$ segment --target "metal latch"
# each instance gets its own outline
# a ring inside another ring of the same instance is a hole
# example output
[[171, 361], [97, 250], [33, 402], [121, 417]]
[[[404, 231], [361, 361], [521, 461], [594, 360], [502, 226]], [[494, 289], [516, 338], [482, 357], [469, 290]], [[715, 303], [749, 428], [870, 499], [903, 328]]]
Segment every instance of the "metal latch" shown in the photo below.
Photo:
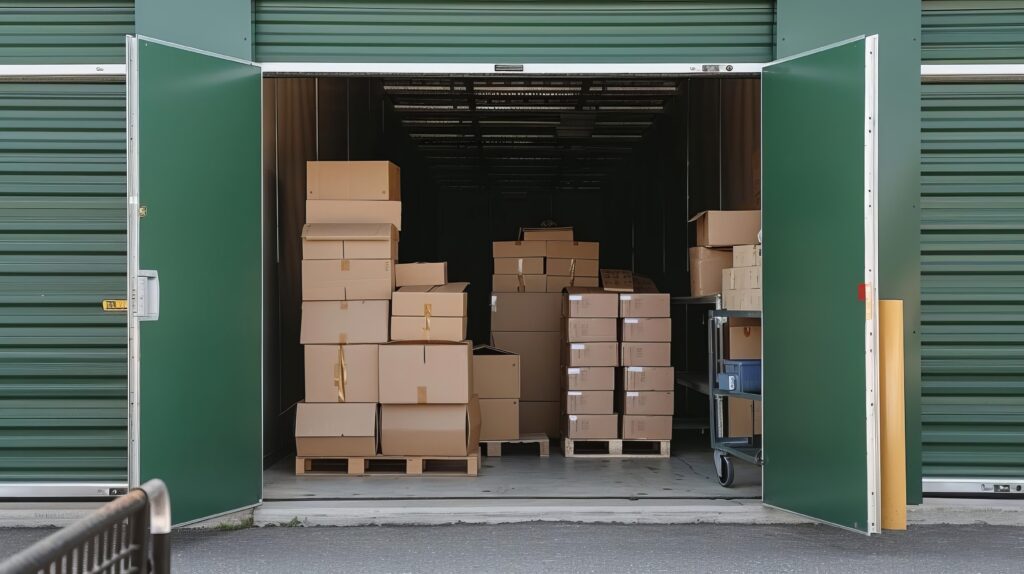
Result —
[[160, 303], [159, 273], [155, 270], [139, 270], [137, 278], [136, 301], [136, 317], [141, 321], [155, 321], [159, 319]]

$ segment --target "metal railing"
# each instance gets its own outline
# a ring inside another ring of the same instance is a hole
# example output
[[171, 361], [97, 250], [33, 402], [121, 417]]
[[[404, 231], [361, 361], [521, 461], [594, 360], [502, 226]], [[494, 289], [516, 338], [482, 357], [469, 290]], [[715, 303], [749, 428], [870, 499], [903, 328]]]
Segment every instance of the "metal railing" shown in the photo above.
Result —
[[170, 504], [167, 488], [161, 480], [154, 479], [101, 507], [82, 519], [56, 532], [0, 563], [0, 574], [166, 574], [170, 572], [169, 540], [170, 526]]

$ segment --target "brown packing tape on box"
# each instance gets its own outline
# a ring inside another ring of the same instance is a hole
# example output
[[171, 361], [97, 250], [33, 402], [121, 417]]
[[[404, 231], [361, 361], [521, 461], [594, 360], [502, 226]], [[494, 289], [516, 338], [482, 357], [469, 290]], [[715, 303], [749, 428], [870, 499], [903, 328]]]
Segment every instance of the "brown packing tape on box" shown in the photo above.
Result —
[[335, 366], [335, 384], [338, 390], [338, 398], [339, 402], [346, 402], [346, 388], [348, 376], [345, 358], [344, 346], [343, 344], [339, 346], [337, 357], [338, 362]]

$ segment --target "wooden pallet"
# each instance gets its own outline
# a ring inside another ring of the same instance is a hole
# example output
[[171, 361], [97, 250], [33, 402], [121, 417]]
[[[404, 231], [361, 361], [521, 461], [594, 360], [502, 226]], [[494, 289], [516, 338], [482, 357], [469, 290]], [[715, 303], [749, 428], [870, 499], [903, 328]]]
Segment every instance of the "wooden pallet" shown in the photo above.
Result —
[[459, 457], [449, 456], [385, 456], [381, 455], [370, 457], [295, 457], [295, 475], [369, 476], [477, 476], [480, 468], [479, 453], [468, 456]]
[[516, 439], [485, 441], [480, 441], [483, 446], [485, 455], [489, 457], [502, 457], [502, 445], [525, 445], [536, 444], [538, 448], [539, 457], [549, 457], [550, 453], [550, 439], [546, 434], [540, 433], [529, 433]]
[[634, 440], [612, 439], [574, 439], [564, 438], [563, 443], [563, 452], [565, 457], [582, 458], [666, 458], [670, 456], [670, 440]]

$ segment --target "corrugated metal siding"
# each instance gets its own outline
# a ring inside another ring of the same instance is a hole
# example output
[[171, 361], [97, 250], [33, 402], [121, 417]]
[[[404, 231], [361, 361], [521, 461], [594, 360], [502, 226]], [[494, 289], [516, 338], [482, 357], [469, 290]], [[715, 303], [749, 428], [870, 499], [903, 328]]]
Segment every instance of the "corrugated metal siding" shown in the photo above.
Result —
[[922, 23], [922, 59], [924, 63], [937, 64], [1024, 63], [1024, 0], [969, 1], [925, 0], [923, 4]]
[[764, 62], [772, 59], [774, 40], [774, 7], [772, 1], [665, 1], [625, 2], [571, 1], [551, 2], [532, 0], [494, 2], [384, 1], [374, 2], [291, 0], [257, 0], [254, 4], [256, 60], [262, 62], [437, 62], [460, 63], [485, 62], [517, 63], [658, 62]]
[[102, 312], [101, 299], [126, 297], [126, 195], [125, 90], [123, 84], [50, 84], [0, 83], [0, 482], [33, 481], [126, 481], [127, 456], [127, 334], [125, 314]]
[[15, 2], [0, 0], [0, 64], [32, 64], [123, 63], [125, 58], [125, 35], [134, 33], [134, 2], [129, 0], [42, 0]]
[[923, 471], [925, 478], [952, 477], [975, 478], [998, 477], [1024, 478], [1024, 84], [923, 84], [922, 131], [922, 373]]

